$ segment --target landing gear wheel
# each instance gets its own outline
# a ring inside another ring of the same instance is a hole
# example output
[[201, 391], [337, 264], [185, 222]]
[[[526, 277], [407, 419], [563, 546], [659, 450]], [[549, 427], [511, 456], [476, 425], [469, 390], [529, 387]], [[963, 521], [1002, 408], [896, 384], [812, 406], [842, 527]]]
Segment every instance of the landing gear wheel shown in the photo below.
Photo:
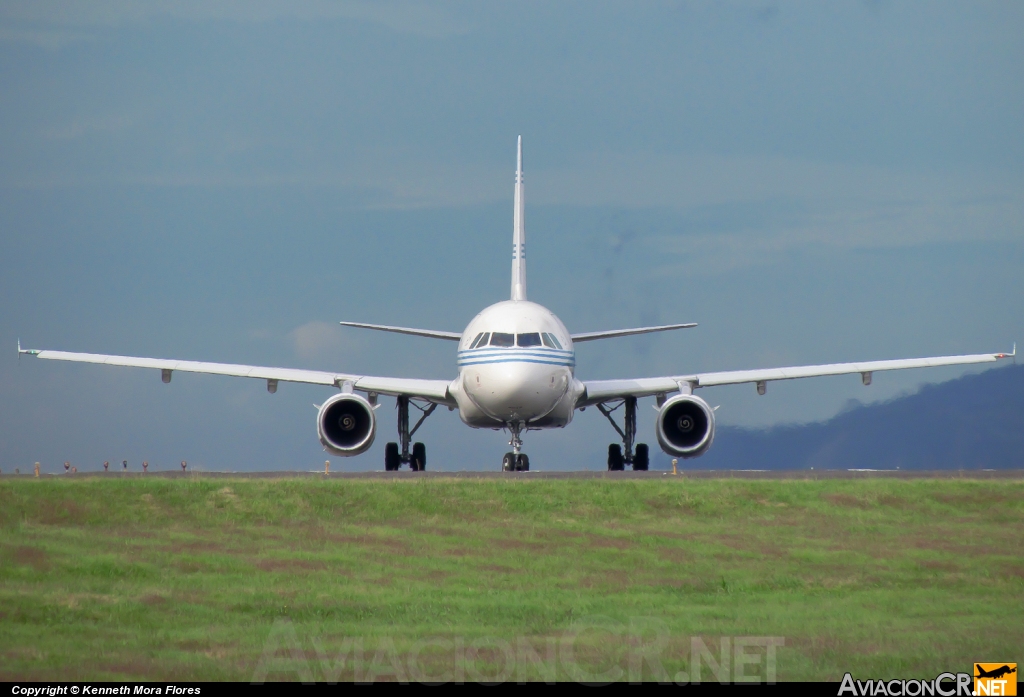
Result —
[[502, 471], [507, 472], [515, 471], [516, 465], [516, 457], [514, 453], [508, 452], [503, 456], [502, 465]]
[[647, 444], [640, 443], [636, 445], [633, 461], [633, 471], [647, 471], [649, 468], [649, 449]]
[[401, 460], [398, 448], [398, 444], [394, 442], [390, 442], [386, 444], [385, 451], [385, 471], [395, 471], [399, 470], [401, 464]]
[[608, 460], [607, 462], [609, 471], [624, 471], [624, 462], [622, 452], [621, 445], [617, 444], [610, 444], [608, 448]]
[[524, 454], [520, 454], [517, 459], [515, 469], [515, 471], [522, 471], [524, 472], [529, 471], [529, 460], [528, 456]]
[[410, 464], [412, 471], [425, 471], [426, 460], [425, 445], [420, 442], [414, 443]]

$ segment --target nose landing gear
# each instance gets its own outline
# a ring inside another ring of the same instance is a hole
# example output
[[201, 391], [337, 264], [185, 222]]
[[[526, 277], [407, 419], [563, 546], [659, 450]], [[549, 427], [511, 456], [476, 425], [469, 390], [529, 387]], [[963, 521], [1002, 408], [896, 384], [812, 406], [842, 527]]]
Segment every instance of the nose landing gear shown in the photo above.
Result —
[[502, 467], [502, 471], [506, 472], [517, 471], [529, 471], [529, 460], [528, 456], [520, 452], [522, 447], [522, 441], [521, 434], [524, 425], [523, 422], [512, 422], [507, 426], [513, 434], [508, 444], [513, 447], [513, 452], [508, 452], [503, 456]]
[[[399, 396], [397, 400], [398, 418], [398, 431], [401, 449], [399, 449], [399, 443], [393, 442], [387, 443], [385, 449], [385, 471], [398, 471], [402, 464], [409, 464], [411, 471], [424, 471], [426, 464], [425, 444], [419, 442], [413, 443], [411, 454], [409, 446], [412, 437], [424, 421], [436, 409], [437, 403], [430, 403], [427, 407], [422, 407], [407, 396]], [[410, 403], [423, 413], [413, 428], [409, 430], [409, 407]]]
[[502, 471], [509, 472], [529, 471], [529, 459], [527, 455], [521, 453], [518, 456], [511, 452], [507, 452], [503, 457], [502, 464]]
[[[603, 402], [596, 405], [599, 411], [605, 416], [622, 439], [622, 446], [615, 444], [609, 445], [607, 465], [609, 471], [623, 471], [628, 464], [635, 471], [647, 471], [649, 467], [649, 449], [646, 443], [636, 444], [634, 453], [634, 442], [636, 434], [636, 415], [637, 397], [626, 397], [619, 404], [609, 409]], [[624, 405], [623, 429], [613, 420], [612, 413]]]

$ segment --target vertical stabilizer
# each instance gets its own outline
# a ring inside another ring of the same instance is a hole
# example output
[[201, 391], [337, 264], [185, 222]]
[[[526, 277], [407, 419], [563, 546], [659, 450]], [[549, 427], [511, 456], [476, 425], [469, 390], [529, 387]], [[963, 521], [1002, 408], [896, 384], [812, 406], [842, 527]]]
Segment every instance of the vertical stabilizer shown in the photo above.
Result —
[[525, 231], [524, 215], [525, 211], [523, 175], [522, 139], [519, 135], [517, 153], [517, 165], [514, 198], [514, 227], [511, 290], [511, 301], [527, 300], [526, 289]]

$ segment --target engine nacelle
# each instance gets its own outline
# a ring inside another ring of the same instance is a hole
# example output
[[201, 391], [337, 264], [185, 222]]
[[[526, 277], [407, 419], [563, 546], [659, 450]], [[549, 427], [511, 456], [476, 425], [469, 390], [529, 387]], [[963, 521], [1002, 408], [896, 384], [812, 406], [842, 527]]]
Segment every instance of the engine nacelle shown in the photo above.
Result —
[[715, 425], [714, 410], [702, 399], [693, 395], [680, 394], [666, 401], [656, 418], [656, 433], [661, 448], [670, 455], [685, 458], [701, 456], [710, 446], [714, 437]]
[[352, 456], [360, 454], [370, 448], [374, 440], [376, 427], [374, 410], [366, 399], [354, 393], [342, 393], [333, 396], [323, 403], [319, 410], [317, 421], [319, 439], [326, 451], [339, 456]]

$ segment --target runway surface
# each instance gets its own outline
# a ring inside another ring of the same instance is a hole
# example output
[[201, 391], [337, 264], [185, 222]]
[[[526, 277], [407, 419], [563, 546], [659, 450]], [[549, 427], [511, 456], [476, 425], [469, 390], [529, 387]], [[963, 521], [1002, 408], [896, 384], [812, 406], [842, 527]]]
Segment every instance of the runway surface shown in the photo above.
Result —
[[[43, 473], [43, 477], [66, 477], [72, 479], [96, 478], [198, 478], [266, 479], [303, 478], [408, 480], [431, 479], [506, 479], [527, 481], [537, 479], [607, 479], [638, 480], [671, 478], [682, 479], [788, 479], [798, 480], [879, 478], [900, 479], [991, 479], [1014, 480], [1024, 479], [1024, 470], [1018, 469], [1001, 470], [945, 470], [923, 471], [885, 470], [706, 470], [680, 471], [676, 476], [670, 471], [624, 472], [592, 471], [535, 471], [527, 472], [469, 471], [386, 472], [382, 471], [357, 472], [288, 471], [225, 472], [219, 471], [196, 471], [108, 472], [80, 472], [72, 474]], [[3, 473], [0, 478], [34, 478], [32, 473], [12, 474]]]

